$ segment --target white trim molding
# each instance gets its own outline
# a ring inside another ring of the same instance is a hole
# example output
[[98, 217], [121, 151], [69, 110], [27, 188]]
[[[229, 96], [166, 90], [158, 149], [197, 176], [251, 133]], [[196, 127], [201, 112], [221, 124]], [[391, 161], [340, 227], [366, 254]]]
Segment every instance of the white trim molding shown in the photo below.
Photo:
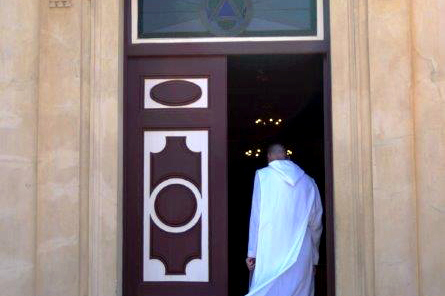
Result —
[[[148, 200], [144, 205], [148, 206], [147, 207], [147, 212], [144, 212], [144, 216], [145, 215], [149, 218], [161, 229], [166, 232], [173, 233], [181, 233], [185, 232], [189, 230], [196, 225], [201, 217], [202, 211], [202, 199], [200, 191], [193, 183], [184, 179], [180, 178], [171, 178], [162, 182], [157, 186], [153, 190], [151, 194], [147, 194]], [[196, 209], [194, 214], [191, 220], [184, 225], [175, 227], [165, 224], [159, 217], [156, 211], [155, 204], [160, 192], [165, 188], [171, 185], [181, 185], [186, 187], [192, 192], [196, 202]], [[147, 178], [143, 179], [147, 181]]]

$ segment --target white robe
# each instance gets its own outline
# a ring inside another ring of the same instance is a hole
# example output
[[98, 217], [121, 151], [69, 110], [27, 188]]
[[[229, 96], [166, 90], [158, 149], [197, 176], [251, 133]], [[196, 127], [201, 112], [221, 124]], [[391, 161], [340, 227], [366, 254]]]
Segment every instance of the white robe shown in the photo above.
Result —
[[257, 171], [255, 177], [250, 223], [248, 257], [256, 257], [256, 264], [248, 296], [312, 296], [314, 292], [314, 285], [313, 266], [317, 264], [319, 256], [318, 249], [322, 228], [322, 207], [319, 193], [316, 183], [305, 172], [290, 160], [278, 160], [270, 162], [269, 166]]

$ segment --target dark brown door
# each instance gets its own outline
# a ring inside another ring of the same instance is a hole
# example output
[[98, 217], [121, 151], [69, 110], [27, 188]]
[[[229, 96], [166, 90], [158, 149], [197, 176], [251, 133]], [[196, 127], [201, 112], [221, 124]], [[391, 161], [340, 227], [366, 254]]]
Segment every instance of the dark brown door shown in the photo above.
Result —
[[143, 295], [170, 296], [178, 295], [227, 296], [227, 242], [226, 117], [226, 58], [222, 56], [202, 57], [129, 58], [127, 63], [126, 90], [124, 104], [124, 144], [124, 270], [124, 295], [129, 296]]

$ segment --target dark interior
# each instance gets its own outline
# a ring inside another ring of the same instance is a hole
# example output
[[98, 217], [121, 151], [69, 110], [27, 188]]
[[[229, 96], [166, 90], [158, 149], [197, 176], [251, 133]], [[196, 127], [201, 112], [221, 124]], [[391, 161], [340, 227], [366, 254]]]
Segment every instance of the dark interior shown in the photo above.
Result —
[[[288, 156], [294, 161], [309, 175], [314, 178], [319, 188], [324, 206], [325, 178], [324, 134], [323, 91], [323, 59], [321, 55], [246, 55], [244, 56], [229, 56], [228, 61], [228, 118], [229, 160], [228, 164], [229, 190], [229, 296], [245, 295], [248, 291], [249, 273], [245, 264], [247, 253], [248, 233], [252, 190], [255, 171], [267, 165], [266, 150], [269, 143], [280, 142], [293, 153]], [[320, 261], [317, 270], [315, 286], [315, 295], [326, 295], [326, 235], [324, 230], [320, 245]]]

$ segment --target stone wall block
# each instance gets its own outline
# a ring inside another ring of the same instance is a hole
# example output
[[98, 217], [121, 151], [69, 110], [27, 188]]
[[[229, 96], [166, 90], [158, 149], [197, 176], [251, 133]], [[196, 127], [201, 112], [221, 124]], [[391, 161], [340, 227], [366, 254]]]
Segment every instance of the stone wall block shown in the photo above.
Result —
[[392, 296], [396, 295], [413, 296], [418, 294], [417, 256], [416, 193], [414, 133], [413, 102], [412, 98], [411, 29], [411, 0], [384, 1], [380, 0], [369, 0], [369, 47], [370, 69], [371, 110], [372, 124], [374, 220], [375, 237], [375, 296]]
[[416, 171], [418, 214], [419, 267], [420, 295], [430, 296], [441, 295], [445, 289], [445, 247], [445, 237], [442, 230], [445, 229], [445, 95], [445, 29], [445, 2], [438, 0], [429, 0], [423, 1], [413, 0], [413, 38], [412, 43], [413, 49], [414, 83]]
[[0, 290], [0, 294], [5, 296], [34, 295], [35, 259], [35, 229], [36, 195], [37, 114], [38, 88], [39, 0], [31, 1], [0, 1], [0, 8], [0, 163]]
[[36, 295], [55, 296], [63, 295], [70, 296], [79, 295], [80, 237], [80, 163], [81, 69], [82, 19], [81, 2], [77, 1], [70, 7], [50, 7], [47, 1], [41, 1], [40, 50], [39, 112], [38, 129], [38, 170], [37, 233], [37, 258]]

